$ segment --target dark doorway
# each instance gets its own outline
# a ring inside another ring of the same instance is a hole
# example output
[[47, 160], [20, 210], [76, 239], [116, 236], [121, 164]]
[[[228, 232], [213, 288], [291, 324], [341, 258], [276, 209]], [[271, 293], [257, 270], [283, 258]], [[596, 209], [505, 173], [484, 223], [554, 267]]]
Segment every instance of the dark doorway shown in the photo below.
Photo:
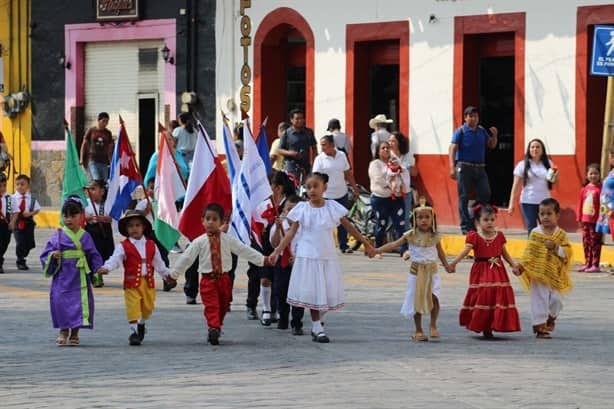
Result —
[[305, 113], [305, 72], [306, 74], [305, 66], [297, 66], [293, 67], [289, 67], [287, 73], [286, 92], [286, 112], [288, 113], [294, 109], [300, 109]]
[[145, 175], [150, 158], [155, 151], [156, 129], [156, 100], [153, 98], [139, 98], [138, 122], [139, 132], [139, 140], [138, 144], [139, 148], [139, 166], [141, 174]]
[[[372, 41], [356, 42], [354, 48], [354, 88], [352, 97], [354, 101], [354, 111], [353, 138], [354, 142], [353, 157], [354, 163], [363, 163], [368, 164], [372, 159], [370, 144], [370, 136], [373, 131], [368, 125], [369, 119], [378, 114], [384, 114], [395, 121], [389, 128], [392, 132], [398, 129], [399, 123], [400, 57], [400, 40], [378, 40]], [[355, 166], [354, 171], [357, 182], [364, 186], [369, 186], [368, 166]]]
[[498, 145], [496, 149], [488, 151], [486, 158], [489, 181], [492, 193], [491, 202], [498, 206], [507, 207], [513, 179], [514, 155], [514, 57], [487, 57], [480, 60], [480, 79], [479, 94], [480, 120], [484, 127], [495, 126], [498, 130]]
[[390, 124], [389, 131], [398, 131], [399, 91], [399, 64], [390, 64], [388, 65], [372, 65], [370, 68], [370, 106], [371, 108], [369, 118], [373, 118], [375, 115], [384, 114], [389, 118], [393, 119], [394, 123]]

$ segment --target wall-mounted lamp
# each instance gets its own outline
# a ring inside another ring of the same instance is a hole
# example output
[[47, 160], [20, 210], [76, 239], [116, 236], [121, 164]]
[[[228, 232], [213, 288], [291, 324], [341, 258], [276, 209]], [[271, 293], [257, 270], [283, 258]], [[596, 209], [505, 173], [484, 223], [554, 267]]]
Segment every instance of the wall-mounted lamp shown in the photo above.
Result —
[[438, 17], [434, 14], [430, 14], [428, 22], [430, 23], [428, 24], [434, 24], [438, 22], [439, 21]]
[[70, 70], [71, 66], [71, 63], [66, 61], [66, 59], [65, 55], [61, 55], [58, 59], [58, 63], [64, 68]]
[[174, 63], [174, 59], [171, 55], [170, 57], [170, 50], [167, 46], [166, 43], [161, 51], [163, 60], [167, 63], [171, 64], [172, 66]]

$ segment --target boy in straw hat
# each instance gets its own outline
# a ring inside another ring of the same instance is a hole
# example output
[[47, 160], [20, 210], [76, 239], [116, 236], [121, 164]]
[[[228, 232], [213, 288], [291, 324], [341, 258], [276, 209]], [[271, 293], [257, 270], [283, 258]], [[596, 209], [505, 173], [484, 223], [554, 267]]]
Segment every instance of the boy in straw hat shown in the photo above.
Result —
[[124, 269], [124, 280], [123, 285], [127, 317], [130, 327], [129, 345], [140, 345], [144, 339], [145, 331], [145, 323], [150, 317], [154, 309], [156, 295], [155, 291], [154, 270], [158, 272], [165, 280], [174, 281], [169, 275], [169, 271], [162, 259], [154, 241], [149, 238], [153, 235], [151, 224], [142, 212], [134, 210], [130, 210], [119, 220], [118, 227], [120, 233], [126, 237], [115, 249], [113, 254], [97, 272], [105, 275], [110, 271], [118, 268], [123, 265]]
[[369, 127], [375, 131], [371, 135], [371, 149], [373, 157], [375, 157], [375, 153], [376, 147], [380, 142], [387, 142], [390, 136], [390, 133], [387, 128], [387, 125], [395, 122], [391, 119], [387, 118], [385, 114], [378, 114], [373, 118], [369, 120]]

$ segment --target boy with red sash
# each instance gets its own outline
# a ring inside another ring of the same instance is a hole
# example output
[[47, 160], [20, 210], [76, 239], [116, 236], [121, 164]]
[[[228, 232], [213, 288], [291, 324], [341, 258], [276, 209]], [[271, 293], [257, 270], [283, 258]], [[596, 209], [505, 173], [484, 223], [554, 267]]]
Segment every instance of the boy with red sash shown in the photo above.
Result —
[[260, 267], [274, 264], [265, 256], [233, 237], [221, 231], [224, 214], [222, 206], [213, 202], [206, 206], [203, 217], [203, 223], [207, 232], [194, 240], [172, 268], [171, 277], [175, 279], [185, 272], [194, 262], [198, 257], [200, 277], [200, 293], [204, 308], [204, 314], [208, 329], [208, 342], [214, 345], [218, 345], [223, 322], [230, 303], [232, 292], [232, 284], [228, 273], [232, 265], [231, 255], [235, 254]]
[[127, 316], [130, 326], [131, 333], [129, 339], [129, 345], [141, 345], [145, 335], [145, 322], [151, 317], [154, 307], [156, 297], [154, 275], [154, 270], [158, 272], [163, 278], [168, 280], [169, 271], [162, 259], [154, 241], [148, 237], [152, 237], [152, 226], [143, 213], [135, 210], [128, 211], [119, 221], [118, 226], [119, 232], [126, 237], [115, 249], [112, 255], [97, 272], [101, 274], [105, 274], [124, 265], [124, 280], [123, 284]]

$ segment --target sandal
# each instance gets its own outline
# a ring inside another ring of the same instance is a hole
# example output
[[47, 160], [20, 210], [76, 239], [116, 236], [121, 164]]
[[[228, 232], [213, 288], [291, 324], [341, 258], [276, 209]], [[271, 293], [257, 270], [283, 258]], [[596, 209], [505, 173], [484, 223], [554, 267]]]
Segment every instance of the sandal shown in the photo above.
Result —
[[429, 333], [430, 338], [436, 339], [440, 338], [440, 334], [437, 328], [435, 328], [431, 327]]
[[492, 331], [484, 331], [483, 334], [484, 338], [487, 339], [493, 339], [494, 337], [494, 335]]
[[348, 248], [341, 251], [343, 252], [341, 253], [346, 254], [353, 254], [354, 251], [350, 248]]
[[59, 335], [56, 339], [55, 342], [57, 346], [65, 346], [67, 345], [68, 335], [68, 331], [66, 330], [67, 331], [62, 330]]
[[550, 332], [554, 331], [555, 327], [555, 322], [556, 318], [549, 316], [545, 325], [545, 331]]
[[77, 346], [80, 345], [80, 340], [78, 336], [74, 337], [72, 335], [69, 339], [69, 345], [73, 346]]
[[540, 331], [536, 333], [536, 338], [541, 339], [552, 339], [552, 337], [549, 332], [545, 331]]
[[428, 337], [423, 333], [421, 332], [417, 332], [416, 334], [411, 337], [411, 339], [415, 342], [424, 342], [428, 341]]

